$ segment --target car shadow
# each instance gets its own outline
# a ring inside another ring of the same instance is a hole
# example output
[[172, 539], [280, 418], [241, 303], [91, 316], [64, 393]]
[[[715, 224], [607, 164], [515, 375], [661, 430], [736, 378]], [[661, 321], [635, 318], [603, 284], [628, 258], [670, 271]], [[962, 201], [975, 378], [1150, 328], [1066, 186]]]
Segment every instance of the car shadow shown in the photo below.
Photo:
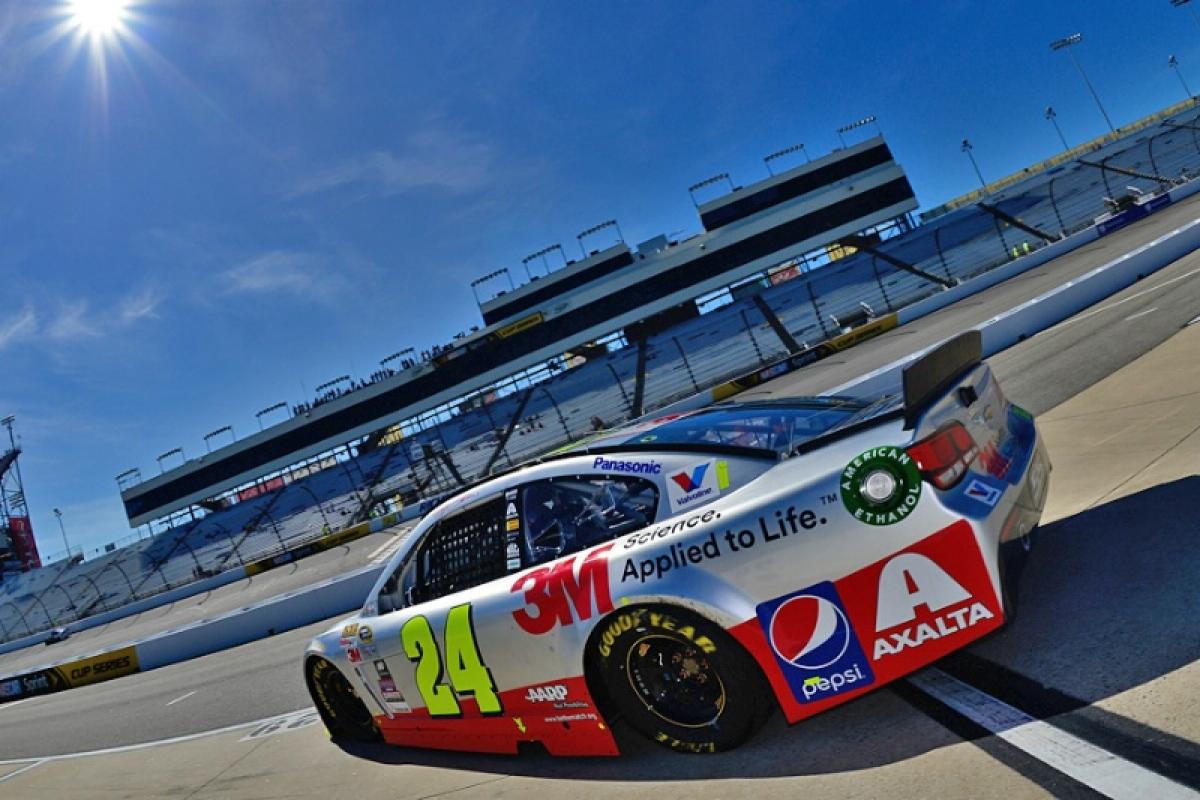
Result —
[[[1080, 701], [1081, 707], [1152, 681], [1200, 658], [1200, 639], [1194, 621], [1200, 618], [1200, 560], [1196, 547], [1196, 498], [1200, 497], [1200, 477], [1189, 477], [1098, 506], [1041, 528], [1019, 591], [1019, 616], [1005, 628], [967, 649], [973, 656]], [[789, 728], [778, 713], [751, 742], [733, 752], [700, 757], [672, 753], [641, 739], [618, 722], [614, 729], [624, 756], [614, 759], [554, 758], [539, 752], [516, 757], [450, 753], [377, 745], [346, 744], [342, 749], [352, 756], [386, 764], [408, 764], [545, 778], [601, 780], [684, 780], [811, 775], [865, 769], [898, 762], [963, 740], [900, 698], [900, 692], [885, 688]], [[1113, 719], [1120, 715], [1095, 709]]]

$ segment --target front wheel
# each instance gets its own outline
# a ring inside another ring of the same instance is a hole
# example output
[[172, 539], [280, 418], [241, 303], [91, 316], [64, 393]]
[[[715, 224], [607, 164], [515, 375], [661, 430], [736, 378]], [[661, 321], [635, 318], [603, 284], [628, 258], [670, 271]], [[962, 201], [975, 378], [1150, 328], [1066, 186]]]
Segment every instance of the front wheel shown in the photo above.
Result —
[[709, 753], [732, 749], [743, 743], [760, 727], [773, 708], [771, 693], [755, 661], [724, 629], [697, 615], [675, 607], [652, 606], [628, 609], [610, 617], [598, 630], [591, 655], [610, 700], [638, 732], [662, 745], [681, 752]]
[[340, 670], [330, 662], [322, 658], [313, 658], [307, 663], [306, 676], [310, 694], [332, 738], [363, 742], [376, 741], [380, 739], [380, 733], [370, 712]]

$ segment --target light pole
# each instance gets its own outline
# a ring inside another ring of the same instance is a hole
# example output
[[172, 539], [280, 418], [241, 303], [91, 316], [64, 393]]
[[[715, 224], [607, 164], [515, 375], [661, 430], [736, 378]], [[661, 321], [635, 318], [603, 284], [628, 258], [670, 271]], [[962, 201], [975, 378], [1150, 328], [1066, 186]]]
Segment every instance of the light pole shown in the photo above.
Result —
[[1191, 0], [1171, 0], [1171, 4], [1176, 7], [1182, 7], [1187, 6], [1191, 12], [1192, 17], [1198, 26], [1200, 26], [1200, 16], [1197, 16], [1197, 12], [1189, 4]]
[[64, 542], [64, 547], [66, 551], [68, 560], [70, 557], [70, 550], [68, 540], [65, 532], [65, 528], [62, 519], [62, 514], [61, 510], [57, 508], [53, 508], [52, 510], [57, 519]]
[[1173, 54], [1169, 56], [1168, 62], [1168, 66], [1174, 70], [1182, 85], [1185, 91], [1187, 98], [1191, 98], [1192, 94], [1179, 68], [1177, 57]]
[[980, 183], [983, 190], [984, 194], [988, 194], [986, 183], [973, 156], [973, 147], [967, 138], [963, 138], [961, 146], [962, 152], [966, 153], [969, 158]]
[[1052, 106], [1047, 106], [1045, 113], [1045, 118], [1051, 122], [1059, 137], [1065, 151], [1070, 149], [1070, 148], [1066, 140], [1056, 119], [1057, 115]]
[[1115, 132], [1115, 128], [1103, 107], [1097, 94], [1081, 65], [1070, 48], [1082, 41], [1082, 34], [1076, 33], [1070, 36], [1053, 41], [1050, 45], [1052, 50], [1066, 50], [1069, 56], [1079, 72], [1086, 86], [1096, 103], [1110, 130]]

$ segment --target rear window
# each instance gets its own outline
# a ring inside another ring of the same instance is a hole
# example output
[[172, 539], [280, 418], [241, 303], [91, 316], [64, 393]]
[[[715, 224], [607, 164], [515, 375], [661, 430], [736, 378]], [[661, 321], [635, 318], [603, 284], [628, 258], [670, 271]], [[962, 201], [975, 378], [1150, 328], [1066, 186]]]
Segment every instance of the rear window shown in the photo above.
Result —
[[743, 405], [712, 409], [671, 421], [630, 438], [624, 443], [631, 445], [717, 444], [771, 450], [784, 454], [807, 441], [819, 437], [853, 418], [867, 407], [866, 403], [838, 398], [815, 398], [802, 403]]

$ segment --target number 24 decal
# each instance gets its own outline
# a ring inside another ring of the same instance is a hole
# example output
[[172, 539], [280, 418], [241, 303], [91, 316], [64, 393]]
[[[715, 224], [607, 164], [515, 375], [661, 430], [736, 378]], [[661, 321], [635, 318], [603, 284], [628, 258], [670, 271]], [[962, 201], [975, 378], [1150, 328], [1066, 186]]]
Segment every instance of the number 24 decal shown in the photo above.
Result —
[[[492, 715], [503, 713], [492, 675], [481, 660], [471, 619], [471, 608], [469, 603], [451, 608], [447, 615], [444, 632], [445, 648], [444, 665], [430, 622], [423, 616], [416, 616], [406, 621], [401, 629], [401, 638], [406, 656], [416, 664], [415, 678], [419, 692], [431, 717], [461, 716], [462, 710], [457, 696], [474, 696], [481, 714]], [[449, 678], [449, 685], [443, 684], [443, 678]]]

